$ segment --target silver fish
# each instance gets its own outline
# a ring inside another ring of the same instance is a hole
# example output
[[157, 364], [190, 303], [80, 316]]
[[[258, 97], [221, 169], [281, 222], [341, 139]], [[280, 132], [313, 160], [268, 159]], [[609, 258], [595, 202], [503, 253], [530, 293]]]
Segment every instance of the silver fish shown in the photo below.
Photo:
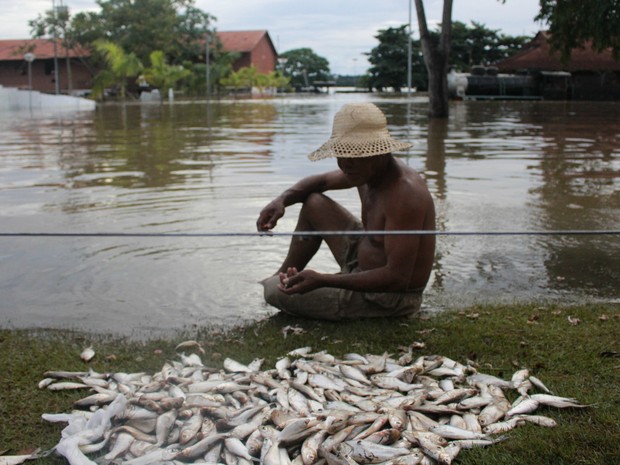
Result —
[[552, 428], [557, 426], [557, 422], [553, 419], [545, 416], [537, 415], [518, 415], [516, 418], [541, 426], [548, 427]]
[[305, 465], [309, 465], [313, 464], [317, 461], [318, 457], [318, 450], [320, 446], [323, 442], [327, 434], [327, 430], [321, 429], [314, 432], [304, 440], [301, 446], [301, 451], [302, 463]]
[[47, 389], [53, 391], [68, 390], [83, 389], [91, 387], [83, 383], [72, 382], [66, 381], [68, 382], [58, 382], [47, 385]]
[[516, 403], [507, 411], [505, 415], [508, 418], [517, 415], [533, 412], [539, 407], [540, 403], [538, 400], [530, 398], [523, 399], [518, 403]]
[[460, 428], [450, 425], [437, 425], [430, 428], [430, 431], [444, 438], [449, 439], [482, 439], [487, 438], [485, 434], [475, 432]]
[[95, 356], [95, 352], [92, 346], [86, 348], [81, 352], [80, 357], [84, 362], [88, 362], [92, 360]]
[[108, 453], [104, 455], [104, 460], [113, 460], [128, 451], [131, 445], [136, 439], [130, 434], [125, 432], [121, 432], [115, 437], [113, 445], [110, 449]]
[[359, 463], [377, 463], [395, 458], [395, 457], [405, 455], [409, 453], [409, 449], [396, 447], [386, 446], [363, 440], [355, 440], [351, 441], [346, 441], [340, 444], [338, 448], [340, 455], [349, 457]]
[[482, 426], [486, 426], [494, 423], [504, 417], [511, 407], [511, 404], [507, 400], [503, 399], [498, 399], [493, 402], [485, 407], [479, 414], [479, 422]]
[[224, 358], [223, 365], [224, 369], [230, 372], [241, 372], [250, 373], [253, 371], [248, 366], [234, 360], [230, 358]]
[[176, 460], [180, 460], [184, 461], [191, 460], [204, 455], [207, 451], [217, 443], [225, 438], [225, 435], [221, 434], [214, 434], [205, 437], [193, 444], [177, 452], [173, 457]]
[[252, 460], [254, 458], [250, 454], [246, 446], [240, 439], [233, 437], [228, 437], [224, 439], [224, 447], [229, 451], [235, 455], [244, 458], [248, 460]]
[[[262, 360], [257, 358], [247, 367], [230, 358], [224, 360], [224, 369], [206, 368], [198, 356], [180, 354], [180, 361], [170, 361], [154, 374], [137, 373], [50, 372], [40, 384], [46, 388], [64, 383], [82, 384], [95, 392], [76, 402], [75, 407], [93, 411], [43, 416], [46, 421], [65, 421], [71, 424], [63, 431], [63, 438], [71, 436], [75, 448], [65, 441], [60, 449], [71, 460], [88, 460], [83, 454], [101, 451], [114, 461], [136, 465], [176, 465], [185, 462], [247, 465], [257, 461], [269, 465], [347, 464], [380, 462], [392, 464], [450, 464], [462, 449], [492, 445], [506, 437], [488, 437], [527, 423], [550, 427], [557, 425], [553, 419], [533, 414], [538, 406], [560, 407], [586, 407], [575, 399], [544, 394], [527, 395], [533, 387], [543, 391], [525, 369], [515, 372], [510, 381], [479, 373], [472, 363], [462, 364], [444, 356], [404, 356], [347, 354], [341, 360], [326, 352], [302, 348], [278, 360], [274, 369], [259, 371]], [[512, 405], [508, 400], [515, 391], [522, 395]], [[114, 426], [101, 422], [101, 418], [113, 419]]]
[[163, 445], [167, 443], [167, 439], [173, 426], [174, 426], [178, 413], [176, 410], [170, 410], [161, 415], [157, 417], [156, 426], [156, 437], [158, 445]]
[[507, 420], [490, 424], [483, 427], [483, 432], [486, 434], [497, 434], [507, 432], [524, 423], [524, 421], [518, 417], [514, 417]]
[[572, 398], [563, 397], [547, 394], [534, 394], [530, 397], [537, 401], [542, 405], [552, 406], [558, 408], [586, 408], [590, 406], [584, 405], [579, 403], [576, 399]]

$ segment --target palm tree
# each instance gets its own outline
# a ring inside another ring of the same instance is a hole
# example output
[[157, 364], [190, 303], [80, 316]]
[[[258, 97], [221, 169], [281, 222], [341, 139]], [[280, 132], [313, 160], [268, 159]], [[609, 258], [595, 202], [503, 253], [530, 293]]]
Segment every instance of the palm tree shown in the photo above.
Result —
[[143, 66], [141, 62], [134, 53], [127, 54], [121, 47], [111, 42], [103, 40], [96, 40], [94, 44], [95, 49], [102, 55], [107, 65], [107, 69], [102, 70], [95, 78], [95, 83], [93, 87], [93, 92], [96, 98], [100, 97], [106, 87], [119, 85], [121, 98], [125, 100], [126, 88], [128, 79], [137, 76], [141, 73]]
[[169, 65], [166, 63], [165, 56], [163, 51], [158, 50], [152, 52], [150, 55], [151, 67], [145, 69], [143, 75], [144, 79], [152, 86], [159, 89], [161, 94], [164, 95], [169, 89], [173, 88], [176, 82], [187, 77], [191, 74], [191, 71], [179, 65], [175, 66]]

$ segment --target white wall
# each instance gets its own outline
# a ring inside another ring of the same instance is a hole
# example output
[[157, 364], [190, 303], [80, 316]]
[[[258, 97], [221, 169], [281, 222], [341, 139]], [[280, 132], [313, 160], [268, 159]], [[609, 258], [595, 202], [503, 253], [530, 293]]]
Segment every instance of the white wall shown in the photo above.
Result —
[[0, 86], [0, 112], [5, 112], [11, 110], [28, 110], [30, 109], [38, 111], [47, 110], [94, 110], [96, 106], [96, 102], [85, 98], [62, 95], [43, 94], [43, 93], [36, 91], [21, 90], [12, 88], [7, 88]]

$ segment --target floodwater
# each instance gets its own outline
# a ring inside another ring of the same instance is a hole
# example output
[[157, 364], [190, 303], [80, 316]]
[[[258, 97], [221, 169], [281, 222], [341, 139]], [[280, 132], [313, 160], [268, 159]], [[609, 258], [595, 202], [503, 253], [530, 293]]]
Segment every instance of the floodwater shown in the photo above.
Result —
[[[305, 156], [330, 136], [333, 114], [349, 101], [374, 101], [387, 114], [393, 136], [416, 142], [414, 147], [400, 157], [424, 176], [435, 200], [439, 230], [450, 232], [541, 232], [575, 230], [620, 230], [620, 105], [616, 103], [558, 102], [453, 102], [449, 121], [428, 121], [424, 97], [385, 98], [367, 94], [338, 94], [265, 100], [151, 104], [103, 105], [93, 112], [49, 116], [22, 114], [0, 115], [0, 233], [71, 233], [75, 237], [0, 236], [0, 328], [68, 328], [124, 335], [164, 335], [177, 330], [216, 325], [232, 325], [265, 318], [276, 312], [263, 302], [260, 280], [276, 271], [291, 238], [237, 234], [255, 232], [255, 222], [261, 207], [302, 176], [336, 168], [334, 159], [310, 163]], [[620, 235], [531, 235], [439, 235], [435, 268], [425, 295], [424, 309], [431, 311], [481, 304], [524, 302], [609, 302], [620, 305]], [[87, 233], [157, 233], [206, 234], [202, 237], [78, 236]], [[298, 206], [290, 207], [275, 232], [293, 232]], [[325, 248], [311, 265], [320, 272], [337, 270]], [[340, 191], [333, 196], [355, 212], [360, 212], [355, 191]]]

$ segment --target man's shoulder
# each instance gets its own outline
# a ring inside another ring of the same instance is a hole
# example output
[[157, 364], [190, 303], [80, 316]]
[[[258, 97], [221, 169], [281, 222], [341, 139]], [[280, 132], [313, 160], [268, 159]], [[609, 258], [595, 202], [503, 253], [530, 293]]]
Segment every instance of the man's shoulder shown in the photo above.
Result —
[[395, 177], [392, 184], [395, 187], [407, 190], [415, 191], [420, 190], [426, 191], [427, 189], [426, 183], [418, 171], [411, 167], [401, 162], [399, 165], [399, 175]]
[[432, 197], [425, 181], [418, 171], [413, 168], [403, 164], [400, 165], [400, 175], [395, 178], [385, 193], [385, 200], [390, 203], [395, 202], [406, 208], [417, 208], [432, 203]]

